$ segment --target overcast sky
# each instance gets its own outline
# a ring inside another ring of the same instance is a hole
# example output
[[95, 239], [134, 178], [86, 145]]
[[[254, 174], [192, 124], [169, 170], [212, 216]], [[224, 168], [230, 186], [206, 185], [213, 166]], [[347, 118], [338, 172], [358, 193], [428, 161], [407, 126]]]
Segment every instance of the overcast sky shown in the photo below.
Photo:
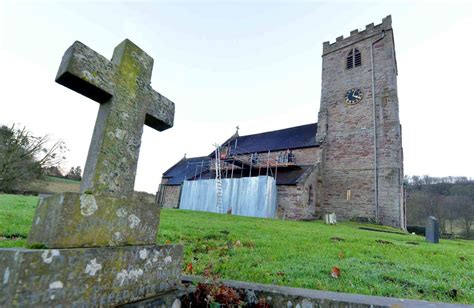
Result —
[[35, 1], [2, 1], [0, 5], [0, 124], [20, 123], [36, 134], [50, 134], [54, 138], [64, 140], [70, 149], [65, 169], [73, 165], [84, 166], [99, 104], [53, 82], [63, 53], [77, 39], [109, 59], [114, 47], [127, 37], [155, 59], [152, 87], [176, 103], [175, 127], [160, 133], [146, 127], [143, 137], [135, 189], [155, 193], [163, 172], [187, 153], [188, 157], [209, 154], [215, 142], [222, 142], [235, 132], [235, 126], [240, 125], [240, 135], [256, 133], [316, 122], [320, 99], [322, 42], [335, 40], [338, 35], [348, 36], [350, 31], [357, 28], [362, 31], [368, 23], [380, 23], [383, 17], [392, 14], [399, 74], [398, 85], [406, 174], [441, 176], [458, 175], [474, 177], [474, 105], [473, 6], [470, 1], [419, 1], [353, 2], [331, 1], [144, 1], [138, 2], [100, 1]]

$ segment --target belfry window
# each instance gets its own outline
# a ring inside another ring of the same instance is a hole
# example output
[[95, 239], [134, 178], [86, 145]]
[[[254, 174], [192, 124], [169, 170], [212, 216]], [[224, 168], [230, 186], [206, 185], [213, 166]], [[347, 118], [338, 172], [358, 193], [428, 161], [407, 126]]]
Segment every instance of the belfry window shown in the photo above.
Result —
[[352, 69], [350, 68], [361, 66], [361, 54], [359, 50], [354, 48], [348, 54], [346, 58], [346, 69]]

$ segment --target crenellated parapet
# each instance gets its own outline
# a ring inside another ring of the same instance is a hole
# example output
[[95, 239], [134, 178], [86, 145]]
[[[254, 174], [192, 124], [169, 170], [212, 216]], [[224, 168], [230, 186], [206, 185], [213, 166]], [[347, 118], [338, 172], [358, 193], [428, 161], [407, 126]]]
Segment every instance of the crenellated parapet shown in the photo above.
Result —
[[323, 56], [329, 53], [334, 51], [345, 47], [378, 34], [383, 30], [387, 31], [392, 29], [392, 22], [391, 15], [389, 15], [382, 19], [382, 23], [375, 25], [373, 23], [366, 25], [365, 30], [360, 31], [357, 29], [351, 31], [350, 36], [345, 38], [342, 36], [337, 37], [335, 42], [331, 43], [327, 41], [323, 43]]

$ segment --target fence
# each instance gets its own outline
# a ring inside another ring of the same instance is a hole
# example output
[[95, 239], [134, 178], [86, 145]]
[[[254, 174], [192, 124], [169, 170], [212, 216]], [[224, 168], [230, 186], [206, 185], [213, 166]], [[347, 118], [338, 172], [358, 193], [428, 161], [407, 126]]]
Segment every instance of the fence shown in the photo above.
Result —
[[[228, 179], [222, 179], [222, 188], [223, 192], [222, 203], [222, 208], [223, 213], [230, 212], [235, 215], [271, 218], [275, 218], [277, 202], [276, 203], [277, 190], [274, 178], [267, 176], [260, 176], [256, 177], [252, 177]], [[184, 181], [182, 188], [180, 204], [179, 209], [213, 212], [218, 213], [216, 194], [216, 179], [208, 180]]]

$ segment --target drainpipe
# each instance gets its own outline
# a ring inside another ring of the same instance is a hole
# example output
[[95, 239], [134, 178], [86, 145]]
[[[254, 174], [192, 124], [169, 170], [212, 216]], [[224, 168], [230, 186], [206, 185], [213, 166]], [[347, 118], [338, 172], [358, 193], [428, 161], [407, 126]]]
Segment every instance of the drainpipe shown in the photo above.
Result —
[[376, 110], [375, 89], [375, 80], [374, 61], [373, 48], [375, 44], [383, 39], [386, 31], [382, 30], [381, 37], [373, 42], [372, 42], [370, 51], [372, 78], [372, 92], [373, 114], [373, 128], [374, 134], [373, 132], [374, 156], [374, 188], [375, 210], [375, 217], [376, 223], [379, 223], [379, 214], [378, 191], [378, 171], [377, 144]]

